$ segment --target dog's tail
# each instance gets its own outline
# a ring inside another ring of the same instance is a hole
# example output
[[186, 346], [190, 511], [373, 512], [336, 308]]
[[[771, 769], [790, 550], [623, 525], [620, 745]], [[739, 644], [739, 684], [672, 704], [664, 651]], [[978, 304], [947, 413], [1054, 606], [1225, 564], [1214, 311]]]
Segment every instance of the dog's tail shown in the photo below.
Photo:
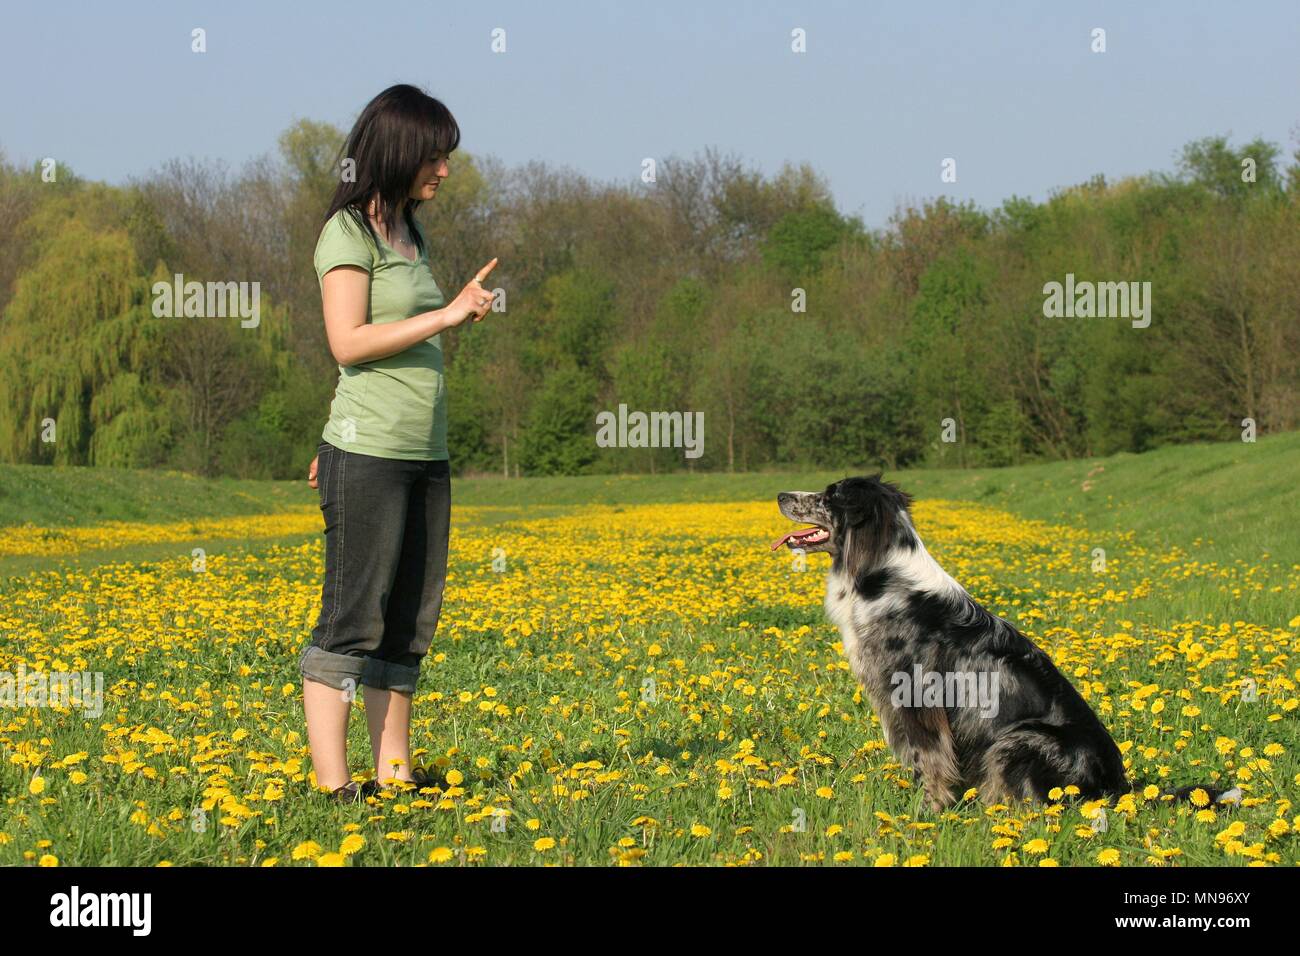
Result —
[[[1174, 801], [1189, 802], [1198, 807], [1220, 806], [1235, 806], [1240, 804], [1243, 794], [1239, 787], [1224, 789], [1202, 784], [1192, 784], [1172, 790], [1160, 789], [1159, 797], [1171, 797]], [[1134, 781], [1130, 788], [1132, 792], [1141, 792], [1153, 784], [1147, 781]]]

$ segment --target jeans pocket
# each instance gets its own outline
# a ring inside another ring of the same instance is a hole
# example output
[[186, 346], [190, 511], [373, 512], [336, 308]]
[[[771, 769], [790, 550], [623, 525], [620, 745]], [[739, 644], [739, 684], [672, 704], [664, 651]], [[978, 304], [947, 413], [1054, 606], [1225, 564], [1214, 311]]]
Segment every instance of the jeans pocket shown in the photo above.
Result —
[[317, 478], [320, 507], [323, 511], [327, 505], [328, 483], [333, 454], [338, 450], [326, 442], [322, 442], [318, 445], [317, 454]]

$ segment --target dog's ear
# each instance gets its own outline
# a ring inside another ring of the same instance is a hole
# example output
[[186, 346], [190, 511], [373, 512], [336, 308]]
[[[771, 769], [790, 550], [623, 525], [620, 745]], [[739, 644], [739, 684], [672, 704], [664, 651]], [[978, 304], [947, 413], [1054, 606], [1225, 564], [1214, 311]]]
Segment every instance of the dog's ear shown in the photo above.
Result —
[[899, 508], [904, 511], [910, 511], [910, 507], [913, 501], [912, 496], [891, 482], [880, 482], [891, 494], [895, 499]]
[[867, 523], [889, 522], [901, 511], [908, 511], [912, 498], [893, 484], [882, 480], [878, 473], [867, 477], [846, 479], [827, 488], [827, 501], [831, 507], [841, 512], [847, 524], [855, 527]]
[[846, 478], [827, 488], [827, 503], [831, 509], [838, 512], [844, 525], [854, 529], [870, 519], [869, 497], [866, 493], [868, 479], [860, 478]]
[[847, 480], [837, 485], [831, 504], [840, 514], [843, 525], [840, 556], [846, 570], [854, 577], [872, 570], [880, 564], [894, 539], [898, 510], [902, 503], [892, 492], [892, 487], [881, 483], [878, 476]]
[[882, 497], [888, 500], [899, 510], [909, 510], [912, 502], [912, 497], [892, 482], [884, 481], [881, 471], [869, 476], [867, 480], [879, 488]]

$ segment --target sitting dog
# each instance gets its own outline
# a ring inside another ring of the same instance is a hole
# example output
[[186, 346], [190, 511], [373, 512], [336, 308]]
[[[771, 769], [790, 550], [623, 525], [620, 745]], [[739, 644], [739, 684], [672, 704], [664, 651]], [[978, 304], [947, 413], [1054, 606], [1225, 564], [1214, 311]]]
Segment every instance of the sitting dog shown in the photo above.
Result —
[[[1050, 790], [1074, 784], [1084, 799], [1118, 795], [1131, 791], [1118, 747], [1096, 715], [1049, 657], [1010, 623], [979, 605], [928, 553], [911, 522], [909, 495], [877, 476], [841, 479], [822, 492], [784, 492], [776, 497], [783, 516], [813, 526], [787, 534], [771, 546], [831, 554], [825, 601], [826, 614], [841, 632], [846, 657], [880, 721], [886, 741], [898, 759], [915, 772], [932, 809], [948, 807], [973, 786], [985, 800], [1047, 799]], [[1212, 800], [1221, 792], [1205, 787]]]

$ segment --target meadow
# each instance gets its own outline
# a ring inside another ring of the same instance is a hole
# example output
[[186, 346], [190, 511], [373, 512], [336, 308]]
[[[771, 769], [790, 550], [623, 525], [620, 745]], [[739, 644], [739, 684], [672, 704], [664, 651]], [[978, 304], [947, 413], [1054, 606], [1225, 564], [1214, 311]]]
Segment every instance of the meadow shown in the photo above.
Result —
[[[889, 474], [916, 497], [915, 522], [937, 560], [978, 599], [1040, 643], [1104, 719], [1141, 788], [1108, 806], [1062, 795], [1047, 806], [987, 804], [975, 792], [945, 813], [932, 813], [888, 749], [820, 608], [828, 557], [811, 554], [805, 570], [767, 545], [790, 527], [773, 505], [776, 491], [820, 488], [843, 472], [457, 480], [447, 600], [416, 699], [416, 758], [440, 783], [421, 790], [389, 786], [365, 805], [335, 806], [312, 790], [296, 661], [318, 609], [322, 554], [320, 513], [305, 482], [202, 480], [172, 473], [0, 465], [0, 674], [82, 672], [103, 674], [103, 713], [92, 716], [81, 706], [0, 706], [0, 865], [472, 866], [476, 865], [1269, 866], [1300, 862], [1300, 652], [1299, 434], [1004, 469]], [[1169, 801], [1159, 791], [1191, 783], [1240, 786], [1245, 798], [1235, 810]], [[358, 780], [371, 774], [363, 714], [354, 713], [349, 747]]]

